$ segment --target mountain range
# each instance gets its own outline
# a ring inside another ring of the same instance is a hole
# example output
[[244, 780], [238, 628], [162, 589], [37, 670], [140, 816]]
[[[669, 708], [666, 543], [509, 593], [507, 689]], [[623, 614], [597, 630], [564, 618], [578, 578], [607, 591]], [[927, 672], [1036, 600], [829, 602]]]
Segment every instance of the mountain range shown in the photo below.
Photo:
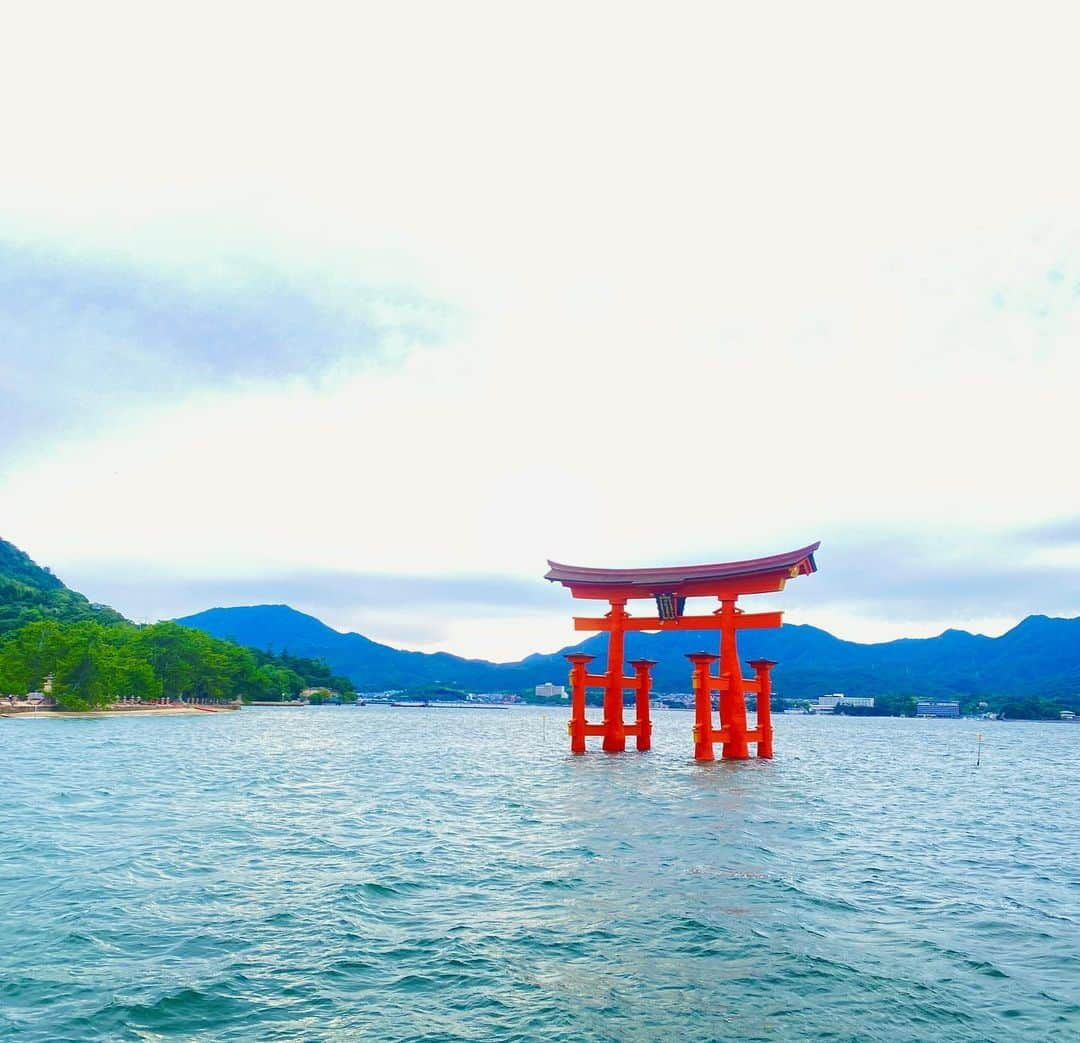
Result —
[[[1033, 615], [996, 639], [951, 629], [935, 637], [863, 644], [843, 640], [811, 625], [784, 625], [777, 630], [747, 631], [740, 635], [740, 652], [744, 659], [763, 657], [776, 660], [775, 685], [778, 695], [799, 700], [838, 690], [851, 695], [908, 694], [933, 697], [971, 698], [1003, 695], [1052, 699], [1072, 704], [1080, 690], [1080, 618], [1066, 619]], [[594, 669], [606, 669], [606, 635], [599, 634], [551, 654], [535, 654], [516, 662], [496, 663], [451, 655], [398, 650], [355, 633], [342, 633], [314, 618], [282, 604], [215, 609], [178, 619], [180, 623], [257, 648], [322, 658], [337, 672], [351, 677], [359, 689], [371, 691], [438, 683], [479, 691], [518, 690], [547, 681], [562, 682], [567, 670], [564, 653], [579, 650], [597, 656]], [[688, 691], [690, 672], [685, 653], [716, 645], [716, 635], [689, 632], [627, 633], [626, 659], [645, 657], [656, 660], [654, 687], [660, 692]]]
[[[1064, 708], [1080, 709], [1080, 620], [1031, 615], [997, 638], [952, 629], [932, 638], [862, 644], [843, 640], [811, 625], [785, 625], [774, 631], [745, 631], [739, 638], [743, 659], [765, 657], [779, 661], [774, 676], [777, 694], [790, 699], [810, 698], [837, 690], [854, 696], [895, 694], [971, 699], [1003, 697], [1050, 700]], [[599, 634], [551, 654], [534, 654], [516, 662], [498, 663], [452, 655], [399, 650], [356, 633], [341, 633], [313, 617], [282, 604], [212, 609], [182, 618], [176, 622], [250, 647], [324, 660], [335, 673], [349, 676], [360, 690], [404, 689], [436, 684], [477, 691], [519, 691], [546, 681], [562, 682], [568, 669], [563, 657], [567, 651], [583, 651], [597, 656], [593, 669], [606, 669], [606, 635]], [[0, 641], [6, 633], [34, 620], [123, 622], [123, 617], [111, 608], [89, 601], [12, 544], [0, 539]], [[688, 691], [690, 671], [685, 653], [716, 645], [716, 635], [690, 632], [627, 633], [626, 659], [645, 657], [659, 661], [653, 675], [657, 692]]]

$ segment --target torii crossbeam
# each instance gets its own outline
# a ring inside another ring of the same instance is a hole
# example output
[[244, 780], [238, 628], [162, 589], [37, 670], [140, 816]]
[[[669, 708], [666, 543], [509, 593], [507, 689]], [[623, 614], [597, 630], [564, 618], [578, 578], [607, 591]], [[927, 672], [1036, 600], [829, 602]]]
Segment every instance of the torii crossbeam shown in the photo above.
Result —
[[[772, 757], [772, 732], [770, 704], [772, 660], [753, 660], [755, 678], [744, 678], [739, 664], [736, 636], [737, 630], [780, 627], [781, 612], [745, 613], [735, 605], [740, 595], [780, 592], [788, 580], [817, 571], [814, 556], [820, 542], [796, 550], [760, 559], [703, 565], [639, 569], [605, 569], [580, 567], [551, 562], [545, 578], [568, 587], [575, 598], [609, 601], [610, 611], [603, 617], [574, 617], [575, 630], [609, 633], [607, 669], [604, 674], [589, 674], [587, 667], [594, 657], [578, 653], [569, 655], [572, 697], [569, 727], [572, 753], [584, 753], [586, 736], [600, 735], [606, 752], [624, 752], [627, 735], [634, 735], [639, 752], [651, 747], [649, 703], [651, 660], [634, 660], [635, 677], [624, 677], [624, 635], [626, 631], [720, 630], [719, 656], [706, 652], [691, 654], [696, 708], [694, 731], [695, 759], [714, 760], [713, 743], [721, 741], [723, 758], [742, 759], [749, 757], [748, 742], [755, 742], [758, 757]], [[588, 687], [604, 689], [604, 716], [602, 724], [589, 724], [585, 717], [585, 692]], [[721, 606], [711, 615], [684, 615], [687, 597], [717, 597]], [[627, 613], [628, 600], [654, 599], [658, 615], [638, 618]], [[630, 725], [623, 720], [623, 695], [627, 689], [636, 692], [636, 721]], [[745, 692], [757, 694], [757, 727], [748, 729]], [[719, 727], [713, 727], [712, 693], [719, 693]], [[720, 660], [718, 674], [711, 673], [711, 663]]]

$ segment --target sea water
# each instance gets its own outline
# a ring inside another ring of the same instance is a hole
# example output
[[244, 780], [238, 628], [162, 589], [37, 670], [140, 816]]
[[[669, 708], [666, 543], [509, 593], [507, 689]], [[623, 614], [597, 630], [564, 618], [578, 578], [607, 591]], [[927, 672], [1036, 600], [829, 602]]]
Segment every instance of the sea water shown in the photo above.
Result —
[[234, 714], [81, 720], [0, 720], [0, 1038], [7, 1040], [1074, 1040], [1080, 1037], [1080, 847], [1079, 725], [837, 718], [776, 717], [776, 760], [700, 765], [691, 761], [691, 714], [658, 712], [651, 754], [569, 756], [564, 711], [399, 709], [369, 706], [242, 711]]

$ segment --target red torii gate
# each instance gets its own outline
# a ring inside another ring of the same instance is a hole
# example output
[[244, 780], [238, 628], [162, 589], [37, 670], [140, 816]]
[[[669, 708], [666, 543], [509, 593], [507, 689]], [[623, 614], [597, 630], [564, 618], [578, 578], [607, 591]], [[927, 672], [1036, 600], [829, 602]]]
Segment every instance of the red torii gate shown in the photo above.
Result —
[[[638, 569], [603, 569], [572, 566], [551, 562], [545, 578], [569, 588], [573, 597], [608, 601], [611, 609], [603, 618], [574, 617], [575, 630], [608, 632], [607, 671], [603, 674], [588, 673], [588, 664], [596, 657], [579, 653], [570, 654], [571, 716], [568, 728], [572, 753], [584, 753], [586, 736], [602, 736], [604, 752], [624, 752], [627, 735], [634, 735], [639, 752], [651, 748], [649, 701], [653, 660], [632, 660], [635, 677], [624, 677], [624, 635], [626, 631], [720, 630], [720, 655], [703, 652], [690, 654], [696, 711], [693, 731], [696, 760], [714, 760], [714, 742], [721, 741], [723, 758], [742, 759], [749, 757], [748, 742], [755, 742], [758, 757], [772, 758], [771, 691], [770, 670], [776, 663], [762, 659], [750, 662], [756, 677], [744, 679], [739, 663], [736, 636], [737, 630], [780, 627], [782, 612], [746, 613], [735, 606], [740, 595], [779, 592], [789, 579], [816, 572], [814, 556], [820, 542], [793, 551], [764, 558], [707, 565]], [[588, 687], [604, 689], [604, 716], [601, 724], [591, 724], [585, 718], [585, 692]], [[687, 597], [716, 596], [721, 606], [712, 615], [688, 616], [683, 613]], [[626, 603], [633, 599], [656, 599], [657, 617], [633, 617], [626, 611]], [[623, 696], [626, 689], [636, 692], [636, 721], [627, 724], [623, 718]], [[748, 729], [745, 692], [757, 693], [757, 728]], [[712, 693], [719, 693], [719, 727], [713, 726]], [[718, 674], [711, 673], [711, 665], [719, 659]]]

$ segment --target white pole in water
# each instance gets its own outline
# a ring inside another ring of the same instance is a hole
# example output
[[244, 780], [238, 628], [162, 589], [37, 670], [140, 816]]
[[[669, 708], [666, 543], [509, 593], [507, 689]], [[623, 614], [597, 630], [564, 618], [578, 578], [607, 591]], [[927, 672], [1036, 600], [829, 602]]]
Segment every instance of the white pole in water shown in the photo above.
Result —
[[981, 750], [983, 739], [982, 733], [978, 733], [977, 736], [978, 743], [977, 750], [977, 758], [976, 767], [979, 767], [981, 762]]

